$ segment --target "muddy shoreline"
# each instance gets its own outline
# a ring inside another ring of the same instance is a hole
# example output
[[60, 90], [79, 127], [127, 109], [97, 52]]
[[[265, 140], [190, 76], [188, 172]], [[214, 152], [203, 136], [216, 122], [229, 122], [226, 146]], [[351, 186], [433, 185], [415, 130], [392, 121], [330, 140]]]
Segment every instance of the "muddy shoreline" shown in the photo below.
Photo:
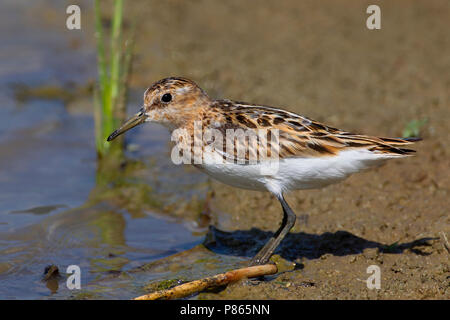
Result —
[[[287, 1], [276, 7], [269, 2], [251, 8], [242, 2], [188, 4], [175, 1], [152, 8], [143, 4], [137, 10], [144, 16], [152, 11], [171, 13], [143, 22], [138, 50], [147, 54], [140, 56], [133, 82], [143, 87], [160, 78], [172, 75], [188, 76], [198, 82], [211, 96], [285, 107], [291, 110], [340, 128], [384, 136], [400, 136], [407, 122], [414, 119], [427, 119], [427, 124], [421, 132], [424, 140], [417, 145], [417, 157], [392, 161], [381, 168], [352, 176], [342, 183], [319, 190], [292, 192], [287, 199], [298, 216], [296, 227], [277, 251], [281, 258], [297, 264], [297, 268], [254, 286], [236, 284], [219, 293], [201, 294], [200, 299], [446, 299], [450, 296], [450, 256], [444, 246], [441, 234], [450, 232], [449, 201], [449, 137], [447, 130], [450, 108], [449, 74], [442, 72], [450, 63], [444, 52], [450, 52], [449, 38], [442, 32], [449, 27], [450, 9], [439, 0], [404, 7], [401, 3], [381, 2], [385, 18], [380, 32], [369, 32], [363, 24], [364, 3], [339, 6], [331, 1], [322, 3]], [[222, 243], [210, 250], [226, 247], [237, 255], [251, 256], [255, 244], [260, 245], [280, 225], [281, 211], [278, 202], [268, 194], [235, 189], [212, 181], [211, 222], [220, 230], [232, 233], [232, 243]], [[364, 279], [368, 278], [367, 267], [373, 264], [381, 267], [382, 286], [380, 290], [368, 290]], [[143, 40], [149, 37], [159, 44], [160, 53], [150, 53], [155, 46]], [[166, 29], [158, 28], [159, 23], [165, 23]]]
[[[323, 189], [292, 192], [285, 198], [297, 215], [296, 225], [272, 257], [281, 272], [251, 284], [242, 281], [221, 289], [196, 295], [191, 299], [450, 299], [450, 257], [443, 234], [450, 240], [450, 179], [448, 122], [450, 118], [450, 64], [450, 8], [445, 0], [409, 3], [382, 1], [382, 30], [370, 31], [365, 26], [367, 3], [324, 1], [258, 1], [195, 1], [173, 0], [169, 1], [134, 1], [127, 3], [125, 25], [138, 20], [129, 109], [130, 115], [140, 108], [143, 91], [155, 81], [172, 75], [193, 78], [212, 98], [223, 98], [281, 107], [339, 128], [377, 136], [399, 137], [411, 121], [421, 122], [420, 134], [424, 141], [415, 145], [417, 156], [391, 161], [382, 167], [355, 175], [342, 182]], [[2, 127], [0, 170], [1, 206], [0, 215], [0, 298], [85, 299], [129, 299], [153, 290], [244, 266], [278, 227], [282, 216], [280, 204], [268, 193], [239, 190], [211, 180], [194, 168], [170, 163], [170, 137], [163, 127], [146, 125], [128, 134], [127, 160], [110, 177], [115, 182], [99, 188], [93, 128], [91, 89], [96, 77], [92, 9], [87, 1], [83, 32], [77, 34], [58, 29], [61, 5], [40, 0], [39, 5], [16, 9], [24, 14], [16, 25], [17, 39], [8, 44], [16, 68], [0, 63], [0, 91]], [[79, 293], [65, 289], [65, 266], [79, 264], [85, 274]], [[42, 279], [42, 273], [50, 263], [58, 267], [62, 277], [51, 289]], [[381, 289], [367, 289], [368, 266], [377, 265], [381, 272]], [[48, 38], [36, 36], [35, 30], [50, 32]], [[2, 32], [1, 39], [11, 39]]]

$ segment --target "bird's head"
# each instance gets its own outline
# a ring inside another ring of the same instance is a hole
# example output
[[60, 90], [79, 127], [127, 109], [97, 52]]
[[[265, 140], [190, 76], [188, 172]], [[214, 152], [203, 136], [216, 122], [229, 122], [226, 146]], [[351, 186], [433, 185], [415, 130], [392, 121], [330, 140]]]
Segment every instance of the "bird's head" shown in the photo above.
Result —
[[156, 82], [144, 92], [144, 104], [140, 111], [127, 121], [110, 135], [107, 140], [110, 141], [125, 132], [136, 126], [145, 122], [154, 122], [162, 124], [172, 129], [183, 126], [188, 121], [190, 121], [196, 117], [203, 107], [207, 106], [211, 101], [207, 94], [191, 80], [184, 78], [173, 77], [166, 78]]

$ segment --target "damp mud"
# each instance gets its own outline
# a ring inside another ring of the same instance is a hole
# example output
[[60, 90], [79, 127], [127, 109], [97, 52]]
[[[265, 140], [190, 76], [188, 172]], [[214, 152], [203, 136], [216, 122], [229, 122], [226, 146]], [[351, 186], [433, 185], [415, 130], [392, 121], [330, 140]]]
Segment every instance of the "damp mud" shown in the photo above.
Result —
[[[448, 126], [450, 117], [450, 37], [450, 9], [444, 0], [412, 3], [382, 1], [382, 30], [368, 30], [365, 25], [367, 3], [272, 1], [182, 1], [127, 1], [124, 20], [138, 22], [128, 113], [133, 114], [140, 108], [143, 91], [153, 82], [172, 75], [192, 78], [212, 97], [278, 106], [345, 130], [388, 137], [399, 137], [407, 130], [418, 131], [424, 140], [414, 145], [418, 153], [413, 157], [391, 161], [382, 167], [352, 176], [344, 182], [319, 190], [294, 191], [285, 197], [297, 215], [297, 223], [272, 257], [280, 273], [250, 282], [242, 281], [217, 290], [201, 293], [189, 299], [450, 299], [450, 161]], [[96, 76], [92, 8], [88, 0], [81, 7], [86, 14], [81, 31], [71, 32], [60, 26], [66, 8], [57, 1], [8, 2], [1, 14], [1, 23], [15, 29], [16, 37], [0, 27], [0, 40], [5, 44], [0, 62], [0, 292], [1, 299], [129, 299], [154, 291], [244, 266], [280, 225], [282, 214], [278, 201], [268, 193], [239, 190], [211, 180], [193, 167], [174, 165], [170, 160], [170, 136], [163, 127], [147, 124], [127, 133], [126, 160], [98, 165], [95, 152], [92, 89]], [[66, 284], [69, 265], [78, 265], [82, 271], [81, 289], [70, 290]], [[380, 289], [368, 289], [368, 266], [380, 267]]]

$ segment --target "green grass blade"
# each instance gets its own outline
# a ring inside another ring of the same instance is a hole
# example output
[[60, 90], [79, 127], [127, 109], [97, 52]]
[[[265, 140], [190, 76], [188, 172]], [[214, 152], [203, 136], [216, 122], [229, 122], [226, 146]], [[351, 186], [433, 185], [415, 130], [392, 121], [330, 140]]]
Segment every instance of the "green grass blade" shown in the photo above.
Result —
[[111, 100], [113, 106], [116, 107], [117, 106], [120, 81], [121, 57], [121, 48], [120, 44], [121, 40], [122, 21], [123, 11], [123, 0], [114, 0], [114, 12], [112, 28], [111, 43]]
[[99, 0], [95, 0], [94, 10], [95, 12], [95, 33], [97, 41], [97, 49], [98, 71], [99, 82], [98, 89], [95, 93], [94, 112], [96, 130], [96, 145], [99, 156], [103, 156], [107, 153], [114, 153], [114, 149], [120, 148], [124, 144], [121, 138], [113, 144], [105, 142], [107, 137], [124, 118], [126, 114], [125, 109], [126, 107], [125, 102], [122, 98], [127, 91], [127, 82], [123, 80], [123, 74], [128, 74], [128, 68], [126, 64], [130, 63], [127, 52], [124, 59], [123, 49], [121, 43], [122, 39], [123, 17], [123, 12], [124, 0], [114, 0], [114, 4], [110, 38], [110, 42], [109, 51], [105, 50], [105, 33], [102, 24], [101, 5]]

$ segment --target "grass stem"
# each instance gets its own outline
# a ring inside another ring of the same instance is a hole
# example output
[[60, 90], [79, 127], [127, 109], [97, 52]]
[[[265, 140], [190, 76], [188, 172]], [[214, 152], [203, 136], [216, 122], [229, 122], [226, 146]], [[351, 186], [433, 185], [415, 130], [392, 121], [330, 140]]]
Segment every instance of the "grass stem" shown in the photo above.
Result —
[[123, 149], [123, 139], [113, 144], [106, 143], [106, 138], [114, 129], [119, 123], [123, 121], [126, 115], [126, 98], [128, 86], [128, 75], [131, 63], [131, 52], [128, 46], [122, 46], [123, 20], [123, 12], [124, 0], [114, 0], [113, 14], [111, 24], [110, 43], [108, 55], [105, 48], [106, 38], [102, 18], [100, 0], [95, 0], [94, 10], [95, 12], [95, 27], [96, 31], [98, 70], [99, 82], [94, 94], [94, 114], [95, 120], [96, 146], [99, 157], [103, 156], [110, 152], [112, 147]]

